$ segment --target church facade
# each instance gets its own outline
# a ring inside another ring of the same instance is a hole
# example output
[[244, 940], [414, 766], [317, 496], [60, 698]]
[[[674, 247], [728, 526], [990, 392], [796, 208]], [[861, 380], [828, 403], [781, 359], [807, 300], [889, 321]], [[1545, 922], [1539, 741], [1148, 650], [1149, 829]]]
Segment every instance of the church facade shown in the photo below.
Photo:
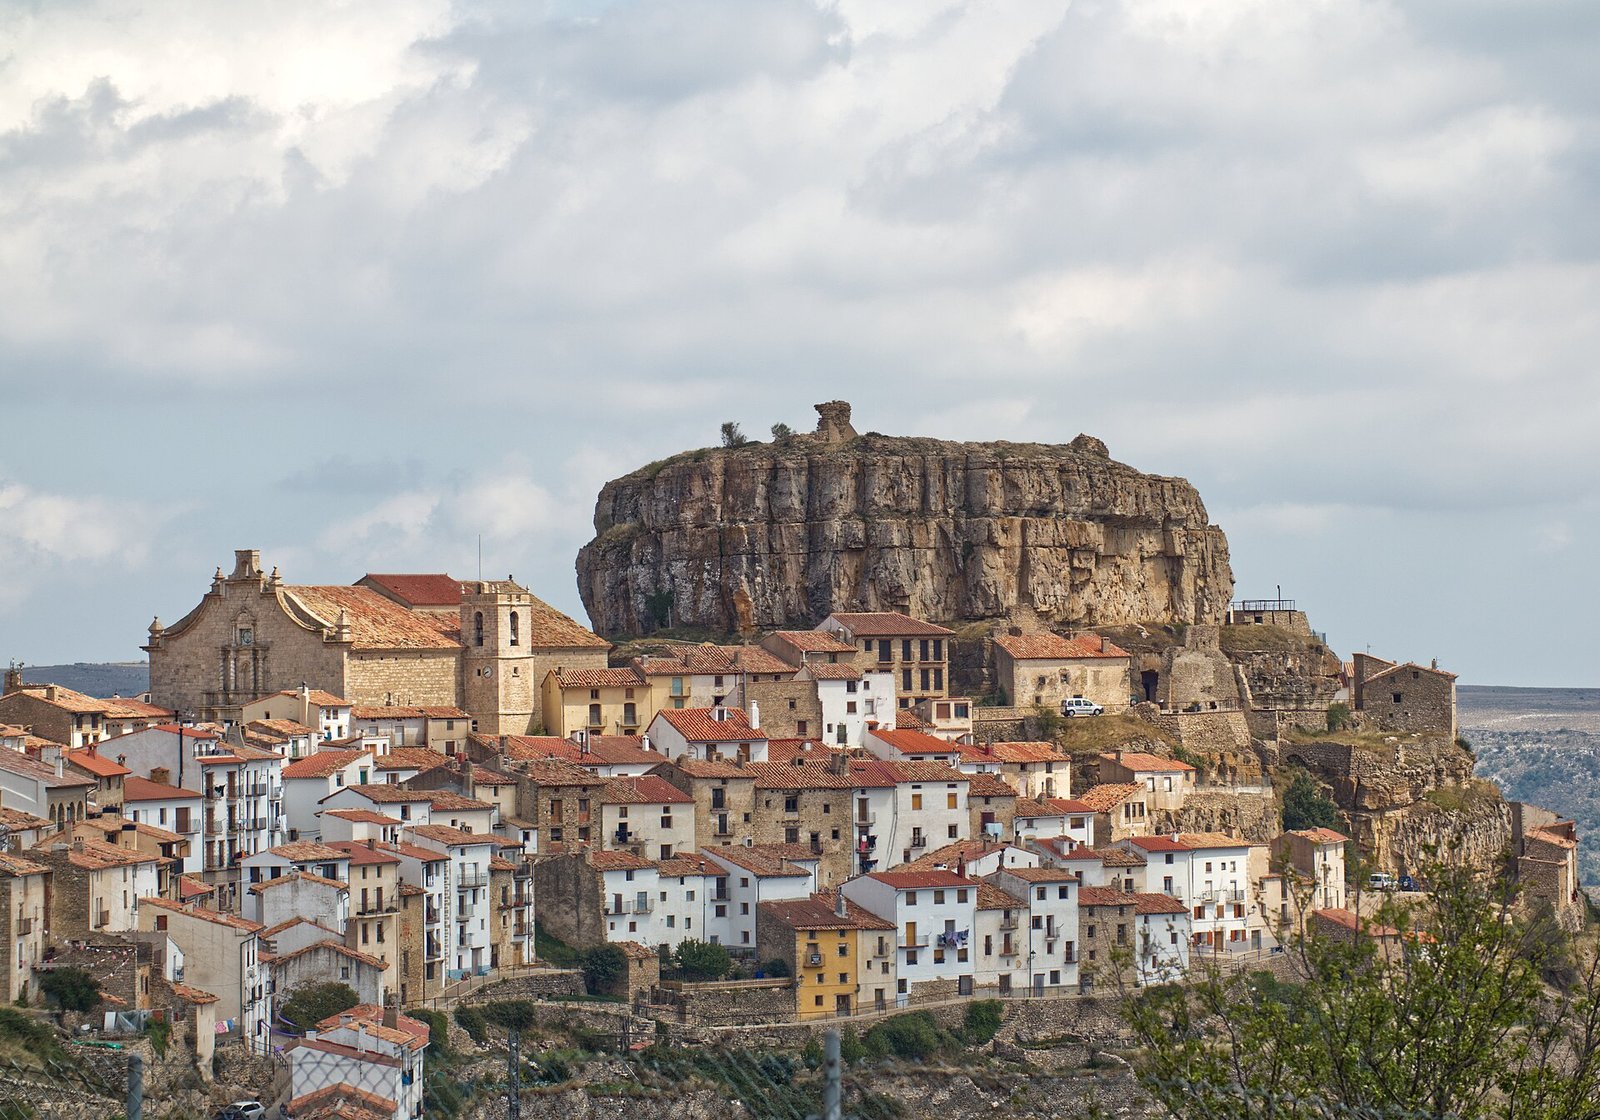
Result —
[[238, 721], [244, 704], [304, 684], [370, 707], [461, 707], [485, 734], [531, 734], [544, 727], [539, 683], [551, 668], [604, 668], [610, 644], [511, 581], [461, 582], [458, 608], [452, 613], [430, 603], [413, 608], [373, 588], [370, 577], [355, 585], [285, 585], [276, 568], [265, 574], [257, 550], [237, 550], [231, 575], [218, 568], [207, 593], [193, 610], [168, 627], [153, 621], [148, 642], [152, 701], [200, 720]]

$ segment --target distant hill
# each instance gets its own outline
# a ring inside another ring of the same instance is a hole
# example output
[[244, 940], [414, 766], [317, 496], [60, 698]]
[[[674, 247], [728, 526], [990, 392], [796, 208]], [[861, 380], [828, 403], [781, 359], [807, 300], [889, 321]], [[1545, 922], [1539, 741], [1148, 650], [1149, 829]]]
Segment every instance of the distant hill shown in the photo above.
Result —
[[126, 697], [141, 694], [149, 689], [149, 667], [147, 662], [129, 662], [125, 663], [78, 663], [67, 665], [38, 666], [28, 665], [23, 666], [23, 679], [29, 683], [53, 683], [96, 697], [104, 698], [118, 695]]

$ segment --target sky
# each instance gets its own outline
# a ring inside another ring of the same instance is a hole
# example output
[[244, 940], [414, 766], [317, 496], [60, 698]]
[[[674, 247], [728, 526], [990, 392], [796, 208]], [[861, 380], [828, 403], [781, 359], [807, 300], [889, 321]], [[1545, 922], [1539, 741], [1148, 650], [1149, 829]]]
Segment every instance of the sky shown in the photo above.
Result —
[[1229, 537], [1240, 596], [1295, 598], [1339, 651], [1439, 661], [1468, 683], [1589, 687], [1600, 683], [1600, 529], [1600, 6], [1584, 0], [1353, 2], [1334, 0], [972, 0], [654, 0], [647, 2], [368, 0], [258, 4], [0, 0], [0, 656], [34, 663], [136, 659], [150, 619], [182, 616], [238, 547], [258, 548], [290, 583], [349, 583], [367, 571], [444, 570], [467, 576], [507, 574], [581, 618], [573, 571], [601, 483], [660, 456], [716, 442], [718, 424], [813, 426], [815, 401], [850, 399], [860, 431], [1061, 443], [1088, 431], [1135, 468], [1190, 478]]

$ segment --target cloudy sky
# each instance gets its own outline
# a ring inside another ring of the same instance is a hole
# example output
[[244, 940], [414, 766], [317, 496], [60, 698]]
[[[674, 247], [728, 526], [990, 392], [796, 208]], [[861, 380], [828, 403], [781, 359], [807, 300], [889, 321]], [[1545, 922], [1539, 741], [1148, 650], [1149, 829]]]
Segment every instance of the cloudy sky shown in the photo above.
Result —
[[1085, 430], [1140, 469], [1188, 476], [1230, 536], [1240, 594], [1297, 597], [1340, 650], [1440, 660], [1474, 683], [1599, 685], [1600, 514], [1600, 7], [1585, 0], [1419, 0], [1415, 3], [1087, 0], [656, 0], [642, 3], [402, 0], [220, 4], [0, 0], [0, 657], [32, 661], [132, 659], [152, 614], [171, 620], [190, 608], [234, 547], [259, 547], [291, 582], [347, 582], [374, 568], [474, 572], [480, 531], [488, 573], [513, 574], [559, 606], [578, 609], [572, 567], [601, 481], [661, 455], [714, 442], [720, 420], [810, 427], [813, 401], [850, 398], [859, 428], [902, 434], [1064, 441]]

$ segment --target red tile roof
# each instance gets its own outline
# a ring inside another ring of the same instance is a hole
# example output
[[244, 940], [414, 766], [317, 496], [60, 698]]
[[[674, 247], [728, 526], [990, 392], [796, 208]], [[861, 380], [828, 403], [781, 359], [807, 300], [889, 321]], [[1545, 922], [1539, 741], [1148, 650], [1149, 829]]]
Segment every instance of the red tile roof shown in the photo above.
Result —
[[1048, 631], [1021, 635], [1000, 635], [993, 642], [1015, 659], [1074, 660], [1096, 658], [1128, 658], [1131, 654], [1098, 635], [1089, 634], [1068, 638]]
[[323, 811], [322, 815], [335, 817], [352, 822], [365, 823], [387, 826], [397, 826], [403, 823], [400, 819], [381, 814], [373, 810], [357, 809], [335, 809]]
[[603, 804], [694, 804], [693, 798], [658, 776], [648, 774], [636, 777], [616, 777], [609, 780], [598, 796], [598, 800]]
[[1032, 741], [1008, 741], [979, 744], [977, 748], [983, 755], [999, 762], [1012, 764], [1051, 761], [1071, 761], [1051, 743]]
[[834, 612], [830, 618], [841, 625], [855, 637], [946, 637], [955, 634], [952, 630], [896, 612]]
[[645, 676], [633, 667], [618, 668], [559, 669], [555, 671], [557, 685], [562, 689], [573, 688], [590, 689], [616, 687], [641, 687], [647, 684]]
[[132, 773], [131, 769], [106, 756], [99, 754], [97, 747], [89, 747], [65, 752], [65, 757], [68, 762], [86, 772], [102, 778], [107, 778], [128, 775]]
[[1131, 837], [1129, 842], [1143, 851], [1152, 852], [1167, 852], [1190, 851], [1190, 846], [1166, 836]]
[[1030, 883], [1070, 882], [1079, 880], [1079, 873], [1068, 868], [1015, 866], [1001, 869], [1005, 873]]
[[[736, 708], [704, 708], [696, 709], [662, 709], [657, 716], [670, 724], [689, 742], [765, 742], [765, 733], [750, 727], [745, 710]], [[722, 718], [715, 718], [713, 712], [724, 712]]]
[[1107, 812], [1130, 796], [1141, 792], [1143, 787], [1135, 783], [1104, 783], [1089, 788], [1081, 793], [1076, 800], [1088, 807], [1088, 810], [1096, 813]]
[[359, 841], [329, 841], [327, 845], [347, 855], [352, 867], [369, 865], [400, 864], [399, 857], [379, 847]]
[[451, 765], [451, 759], [441, 752], [425, 748], [415, 748], [397, 747], [384, 754], [377, 755], [374, 760], [374, 768], [378, 771], [409, 770], [423, 771]]
[[1125, 892], [1113, 887], [1082, 887], [1079, 892], [1079, 907], [1132, 906], [1136, 914], [1187, 914], [1187, 907], [1175, 898], [1162, 894], [1139, 892]]
[[291, 862], [305, 862], [346, 859], [345, 853], [329, 846], [315, 841], [293, 841], [268, 849], [267, 853]]
[[1177, 840], [1192, 849], [1247, 848], [1253, 845], [1251, 841], [1214, 832], [1177, 833]]
[[282, 772], [283, 779], [324, 779], [332, 776], [349, 765], [372, 757], [369, 751], [355, 750], [321, 750], [285, 765]]
[[803, 899], [772, 900], [759, 902], [756, 908], [766, 916], [794, 930], [841, 930], [862, 928], [861, 923], [849, 914], [848, 907], [844, 915], [838, 914], [833, 907], [813, 895]]
[[828, 631], [818, 630], [787, 630], [774, 632], [772, 636], [802, 653], [857, 653], [856, 647], [841, 641]]
[[1321, 844], [1346, 843], [1351, 839], [1343, 834], [1331, 829], [1320, 827], [1297, 830], [1289, 830], [1288, 834], [1304, 838], [1314, 843]]
[[337, 625], [342, 610], [349, 625], [353, 648], [359, 649], [450, 649], [458, 646], [433, 625], [402, 606], [365, 587], [347, 586], [284, 586], [279, 595], [291, 606], [291, 614], [301, 614], [304, 625], [318, 629], [331, 629]]
[[867, 733], [900, 753], [909, 755], [920, 754], [938, 754], [947, 756], [962, 753], [960, 746], [920, 731], [880, 728]]
[[957, 875], [949, 870], [930, 869], [914, 871], [894, 871], [872, 872], [867, 876], [899, 890], [950, 887], [970, 887], [975, 885], [975, 881]]
[[997, 775], [990, 773], [968, 775], [969, 785], [969, 797], [975, 798], [980, 797], [1018, 797], [1018, 792]]
[[654, 866], [651, 862], [630, 852], [614, 850], [590, 850], [585, 855], [586, 861], [590, 867], [600, 871], [635, 870], [650, 868]]
[[1100, 754], [1099, 758], [1103, 761], [1116, 763], [1133, 772], [1192, 772], [1196, 769], [1190, 764], [1144, 752], [1121, 751]]
[[123, 797], [125, 802], [165, 800], [199, 800], [203, 795], [198, 792], [152, 781], [136, 775], [130, 775], [124, 779], [124, 788]]
[[253, 933], [259, 932], [263, 928], [261, 924], [233, 914], [226, 914], [216, 911], [159, 897], [152, 896], [139, 898], [139, 907], [153, 906], [169, 912], [186, 916], [218, 925], [223, 925], [242, 932]]
[[849, 681], [861, 679], [862, 672], [852, 665], [840, 663], [812, 662], [804, 666], [804, 671], [814, 680], [820, 681], [833, 680], [844, 680]]
[[647, 750], [641, 746], [642, 738], [633, 736], [591, 736], [586, 749], [571, 740], [554, 736], [499, 736], [472, 735], [473, 743], [498, 751], [507, 758], [517, 760], [560, 759], [580, 765], [608, 766], [623, 765], [639, 765], [654, 766], [666, 761], [666, 757], [653, 749]]
[[388, 592], [390, 597], [410, 607], [440, 608], [445, 607], [459, 607], [466, 584], [444, 573], [407, 574], [379, 574], [367, 573], [358, 583], [376, 584]]
[[411, 707], [374, 707], [357, 705], [352, 707], [352, 718], [357, 720], [374, 721], [416, 719], [425, 719], [425, 714], [421, 708]]
[[494, 845], [496, 837], [491, 834], [483, 833], [469, 833], [441, 824], [412, 825], [408, 831], [415, 836], [429, 839], [449, 847], [463, 847], [484, 844]]

